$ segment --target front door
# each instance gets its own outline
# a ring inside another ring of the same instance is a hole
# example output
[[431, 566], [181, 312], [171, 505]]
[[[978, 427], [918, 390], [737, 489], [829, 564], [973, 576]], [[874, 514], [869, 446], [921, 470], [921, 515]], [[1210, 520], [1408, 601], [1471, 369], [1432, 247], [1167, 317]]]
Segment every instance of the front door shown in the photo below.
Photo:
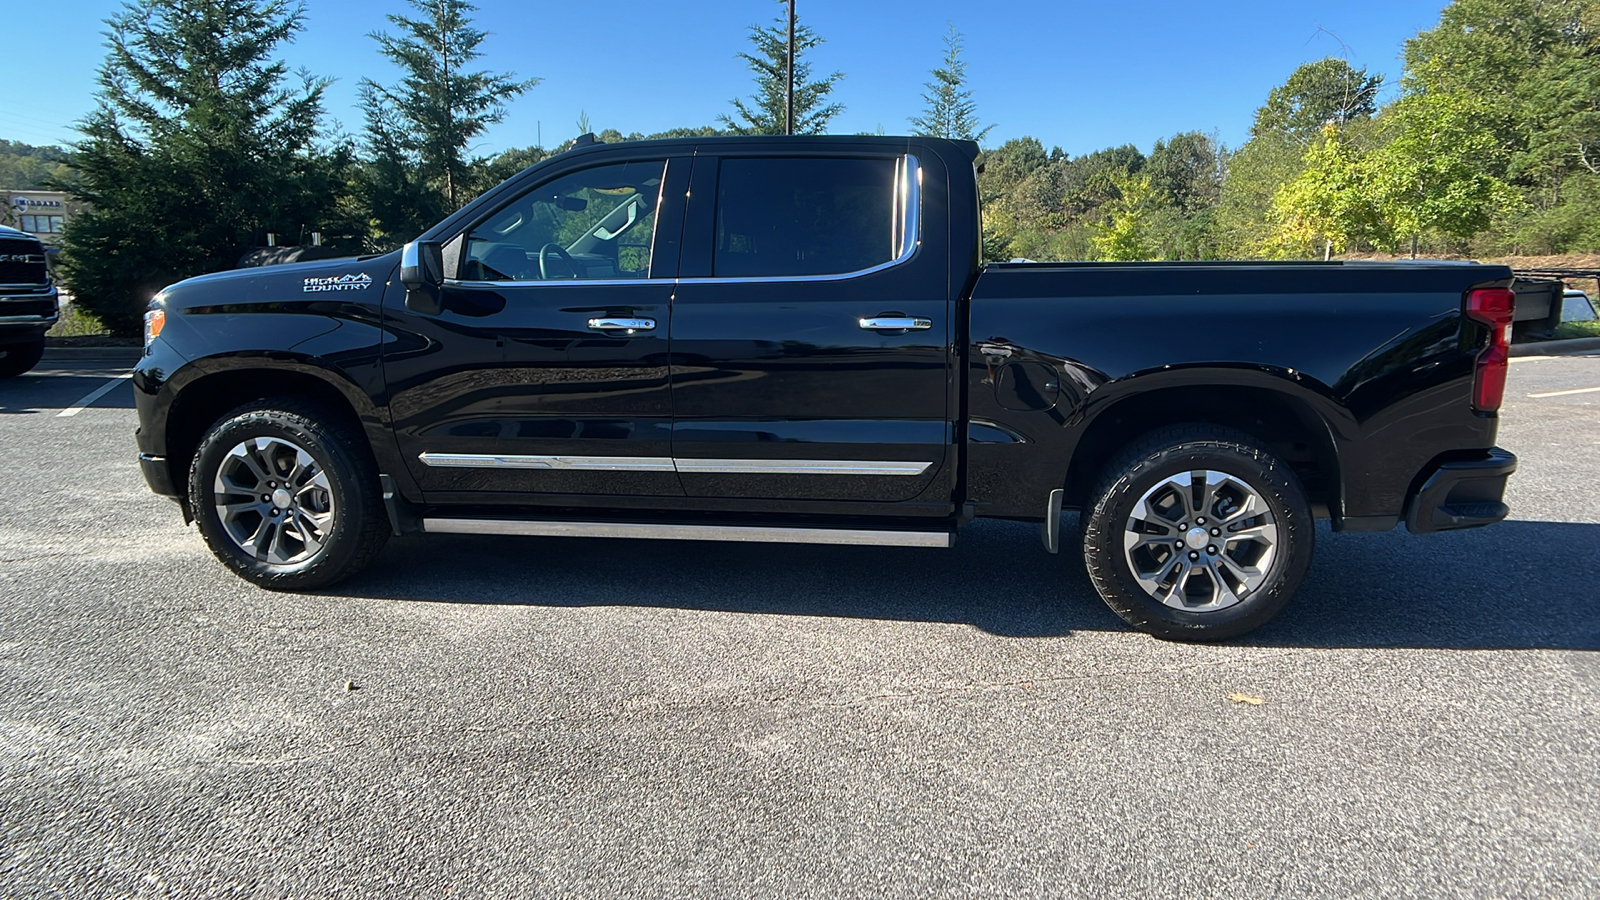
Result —
[[683, 195], [689, 160], [613, 160], [554, 175], [487, 214], [446, 245], [447, 270], [442, 313], [435, 316], [412, 313], [393, 297], [386, 305], [395, 337], [384, 356], [396, 439], [428, 503], [561, 503], [568, 497], [682, 496], [671, 454], [671, 403], [668, 359], [671, 300], [681, 206], [661, 197]]
[[947, 514], [952, 496], [952, 327], [945, 245], [921, 236], [944, 234], [943, 209], [924, 204], [923, 178], [932, 177], [912, 155], [884, 155], [881, 146], [861, 153], [845, 148], [803, 157], [752, 153], [697, 157], [692, 183], [680, 282], [672, 313], [673, 349], [674, 453], [688, 496], [881, 504], [928, 501], [921, 514]]

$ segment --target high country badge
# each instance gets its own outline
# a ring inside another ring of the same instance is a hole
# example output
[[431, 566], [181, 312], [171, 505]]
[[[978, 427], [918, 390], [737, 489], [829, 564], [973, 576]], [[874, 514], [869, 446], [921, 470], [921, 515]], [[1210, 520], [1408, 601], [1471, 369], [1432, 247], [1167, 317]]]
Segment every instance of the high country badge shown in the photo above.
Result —
[[371, 286], [372, 282], [371, 276], [365, 273], [326, 277], [313, 277], [304, 279], [303, 292], [318, 292], [364, 290]]

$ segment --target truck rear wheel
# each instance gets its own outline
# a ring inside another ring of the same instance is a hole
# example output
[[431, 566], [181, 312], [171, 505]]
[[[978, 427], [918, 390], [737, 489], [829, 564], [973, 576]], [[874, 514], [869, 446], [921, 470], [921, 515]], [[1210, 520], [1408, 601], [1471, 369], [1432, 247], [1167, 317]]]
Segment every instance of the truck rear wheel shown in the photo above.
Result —
[[19, 376], [33, 369], [41, 361], [46, 342], [42, 339], [23, 343], [0, 344], [0, 378]]
[[189, 471], [188, 498], [200, 530], [210, 549], [223, 563], [246, 580], [271, 589], [294, 590], [321, 588], [353, 575], [369, 564], [387, 540], [389, 529], [375, 469], [355, 429], [323, 409], [290, 397], [259, 401], [232, 411], [215, 424], [200, 443]]
[[1106, 604], [1128, 624], [1164, 639], [1195, 641], [1219, 640], [1239, 636], [1268, 622], [1294, 595], [1307, 572], [1313, 551], [1313, 522], [1307, 497], [1291, 469], [1247, 434], [1219, 427], [1190, 425], [1156, 431], [1131, 445], [1107, 466], [1085, 519], [1083, 550], [1089, 576]]

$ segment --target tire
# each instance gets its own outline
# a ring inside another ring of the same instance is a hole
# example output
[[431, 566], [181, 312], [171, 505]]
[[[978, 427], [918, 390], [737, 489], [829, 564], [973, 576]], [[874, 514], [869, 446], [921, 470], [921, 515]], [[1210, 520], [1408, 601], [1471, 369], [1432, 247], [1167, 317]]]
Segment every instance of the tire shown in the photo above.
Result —
[[386, 542], [390, 532], [374, 464], [358, 430], [328, 410], [296, 398], [270, 398], [235, 409], [210, 428], [197, 449], [189, 471], [188, 498], [201, 534], [216, 557], [242, 578], [273, 590], [304, 590], [325, 587], [353, 575], [369, 565]]
[[1129, 625], [1166, 640], [1213, 641], [1239, 636], [1265, 624], [1289, 602], [1305, 577], [1313, 554], [1314, 530], [1310, 506], [1295, 474], [1283, 461], [1246, 434], [1217, 426], [1189, 425], [1159, 430], [1134, 442], [1109, 463], [1095, 491], [1093, 507], [1084, 513], [1083, 554], [1090, 579], [1106, 604]]
[[39, 340], [25, 343], [0, 345], [0, 367], [0, 378], [19, 376], [33, 369], [41, 360], [45, 347], [45, 340]]

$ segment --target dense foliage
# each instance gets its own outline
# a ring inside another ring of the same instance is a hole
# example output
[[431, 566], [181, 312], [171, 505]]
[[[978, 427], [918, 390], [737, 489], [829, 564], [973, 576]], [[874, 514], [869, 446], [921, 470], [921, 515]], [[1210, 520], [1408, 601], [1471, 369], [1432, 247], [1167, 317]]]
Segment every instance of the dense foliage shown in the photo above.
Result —
[[91, 207], [69, 220], [65, 235], [64, 272], [81, 305], [118, 333], [137, 333], [145, 305], [157, 289], [183, 277], [230, 268], [266, 231], [296, 237], [308, 228], [334, 226], [350, 156], [348, 148], [324, 145], [319, 131], [325, 82], [304, 74], [294, 80], [273, 52], [301, 29], [302, 11], [282, 0], [137, 0], [108, 22], [108, 56], [98, 75], [98, 105], [79, 125], [83, 138], [76, 144], [70, 190]]
[[[1398, 82], [1333, 57], [1307, 62], [1264, 96], [1246, 143], [1233, 149], [1201, 130], [1178, 133], [1145, 150], [1128, 144], [1073, 156], [1023, 135], [986, 148], [981, 177], [985, 258], [1084, 259], [1299, 258], [1362, 251], [1477, 255], [1600, 252], [1600, 0], [1455, 0], [1434, 26], [1407, 42]], [[401, 70], [398, 83], [362, 82], [365, 129], [358, 147], [329, 136], [322, 117], [323, 82], [303, 72], [293, 79], [274, 52], [299, 31], [303, 14], [288, 0], [136, 0], [111, 21], [100, 93], [72, 152], [0, 142], [0, 188], [66, 185], [93, 208], [70, 222], [66, 239], [66, 274], [83, 303], [120, 331], [133, 331], [149, 292], [179, 277], [228, 267], [265, 231], [293, 238], [318, 229], [336, 246], [377, 251], [397, 245], [494, 184], [549, 155], [544, 147], [513, 148], [488, 159], [470, 156], [471, 143], [504, 116], [504, 103], [537, 82], [469, 69], [485, 33], [473, 27], [465, 0], [410, 0], [418, 17], [388, 16], [398, 34], [373, 33], [379, 54]], [[735, 100], [719, 127], [686, 127], [650, 135], [604, 128], [601, 141], [782, 132], [785, 110], [786, 14], [748, 31], [753, 94]], [[954, 25], [910, 123], [917, 133], [986, 141]], [[841, 73], [814, 79], [805, 55], [824, 40], [802, 23], [795, 42], [797, 131], [820, 134], [843, 108], [833, 98]]]
[[31, 190], [46, 189], [48, 185], [62, 181], [71, 174], [70, 155], [62, 148], [50, 146], [34, 146], [23, 143], [0, 139], [0, 189], [15, 190]]
[[388, 87], [366, 78], [361, 83], [361, 103], [365, 114], [368, 162], [361, 185], [375, 246], [385, 246], [410, 239], [493, 183], [483, 184], [486, 162], [468, 157], [470, 146], [488, 127], [504, 119], [504, 104], [538, 83], [539, 79], [518, 80], [514, 75], [467, 70], [487, 33], [472, 26], [469, 14], [476, 8], [464, 0], [409, 0], [421, 17], [387, 16], [400, 33], [372, 32], [381, 54], [403, 72], [400, 83]]

